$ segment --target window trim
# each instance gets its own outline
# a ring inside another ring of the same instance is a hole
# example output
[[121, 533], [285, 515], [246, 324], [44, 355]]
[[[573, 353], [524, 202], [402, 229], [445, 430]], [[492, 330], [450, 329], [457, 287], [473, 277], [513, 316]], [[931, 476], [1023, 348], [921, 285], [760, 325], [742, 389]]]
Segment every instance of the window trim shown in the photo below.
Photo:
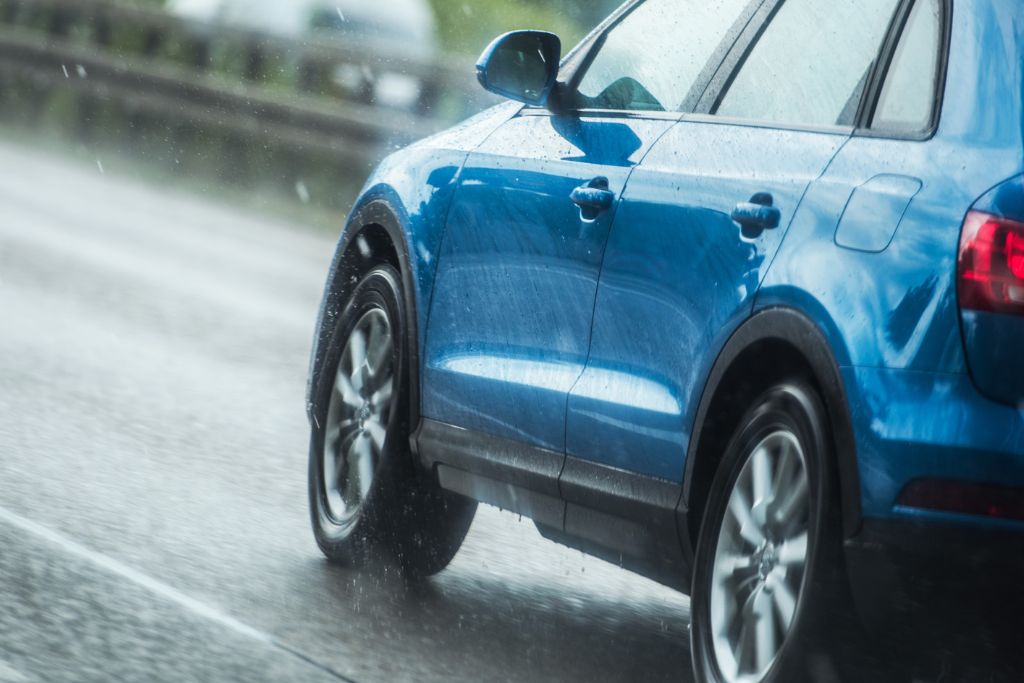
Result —
[[951, 45], [953, 9], [953, 0], [939, 0], [940, 10], [940, 41], [934, 92], [930, 125], [924, 130], [917, 133], [870, 127], [876, 112], [885, 83], [914, 6], [923, 0], [904, 0], [885, 42], [880, 57], [877, 61], [853, 135], [857, 137], [865, 137], [912, 141], [927, 141], [934, 137], [938, 130], [944, 101]]
[[707, 113], [691, 113], [682, 115], [682, 121], [706, 123], [743, 127], [757, 128], [825, 135], [837, 135], [848, 139], [856, 129], [850, 125], [826, 125], [796, 124], [758, 119], [724, 116]]
[[[706, 89], [693, 113], [715, 117], [714, 113], [757, 43], [786, 0], [766, 0], [758, 9], [757, 13], [746, 26], [742, 34], [734, 44]], [[765, 120], [753, 120], [759, 123], [776, 123]], [[747, 122], [752, 119], [742, 119]]]

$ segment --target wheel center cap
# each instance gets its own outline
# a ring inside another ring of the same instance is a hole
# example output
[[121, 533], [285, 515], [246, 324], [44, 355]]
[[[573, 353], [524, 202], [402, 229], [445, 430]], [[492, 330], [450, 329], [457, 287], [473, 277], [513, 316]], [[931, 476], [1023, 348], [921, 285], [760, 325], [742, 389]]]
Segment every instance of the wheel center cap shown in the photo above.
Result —
[[756, 561], [759, 578], [763, 581], [778, 564], [777, 552], [773, 543], [768, 542], [764, 547], [760, 549], [755, 557]]
[[368, 404], [364, 404], [359, 410], [357, 414], [360, 430], [364, 429], [365, 423], [369, 420], [371, 416], [371, 412], [370, 408]]

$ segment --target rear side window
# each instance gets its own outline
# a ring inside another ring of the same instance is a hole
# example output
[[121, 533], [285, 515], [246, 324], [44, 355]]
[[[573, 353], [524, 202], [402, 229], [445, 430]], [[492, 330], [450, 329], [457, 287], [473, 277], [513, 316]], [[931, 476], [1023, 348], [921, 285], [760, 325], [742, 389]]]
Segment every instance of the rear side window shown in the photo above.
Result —
[[715, 113], [719, 115], [785, 124], [817, 126], [853, 125], [872, 69], [899, 0], [785, 0], [749, 53], [723, 96]]
[[577, 107], [587, 109], [679, 111], [704, 68], [748, 4], [750, 0], [647, 0], [622, 19], [607, 35], [577, 88]]
[[871, 125], [875, 129], [900, 133], [919, 134], [928, 131], [931, 127], [936, 100], [939, 71], [941, 39], [941, 0], [916, 0], [898, 45], [883, 86]]

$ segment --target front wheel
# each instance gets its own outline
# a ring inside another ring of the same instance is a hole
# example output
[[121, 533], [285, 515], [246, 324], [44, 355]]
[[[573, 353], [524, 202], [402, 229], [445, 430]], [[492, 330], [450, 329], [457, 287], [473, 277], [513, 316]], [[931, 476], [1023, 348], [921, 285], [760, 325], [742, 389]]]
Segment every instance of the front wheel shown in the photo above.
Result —
[[721, 683], [834, 679], [839, 671], [829, 653], [829, 636], [835, 636], [837, 597], [843, 595], [839, 514], [828, 422], [815, 390], [805, 383], [796, 381], [777, 385], [756, 399], [729, 444], [713, 483], [698, 542], [692, 594], [692, 649], [698, 681]]
[[391, 266], [379, 266], [368, 273], [357, 285], [345, 309], [339, 314], [315, 397], [308, 477], [311, 520], [316, 542], [330, 560], [352, 566], [397, 562], [406, 573], [417, 577], [437, 573], [450, 562], [466, 534], [476, 510], [476, 502], [444, 491], [429, 477], [417, 472], [409, 446], [409, 370], [406, 352], [406, 317], [399, 274]]

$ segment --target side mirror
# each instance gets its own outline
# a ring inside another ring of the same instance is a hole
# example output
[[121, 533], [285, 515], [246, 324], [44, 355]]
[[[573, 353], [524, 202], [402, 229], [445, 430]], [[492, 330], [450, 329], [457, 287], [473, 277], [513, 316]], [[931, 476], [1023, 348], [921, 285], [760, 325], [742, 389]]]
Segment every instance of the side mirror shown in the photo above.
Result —
[[537, 106], [545, 105], [557, 77], [561, 53], [561, 42], [557, 35], [547, 32], [529, 30], [509, 32], [493, 41], [482, 54], [476, 65], [478, 81], [487, 90], [510, 99]]

